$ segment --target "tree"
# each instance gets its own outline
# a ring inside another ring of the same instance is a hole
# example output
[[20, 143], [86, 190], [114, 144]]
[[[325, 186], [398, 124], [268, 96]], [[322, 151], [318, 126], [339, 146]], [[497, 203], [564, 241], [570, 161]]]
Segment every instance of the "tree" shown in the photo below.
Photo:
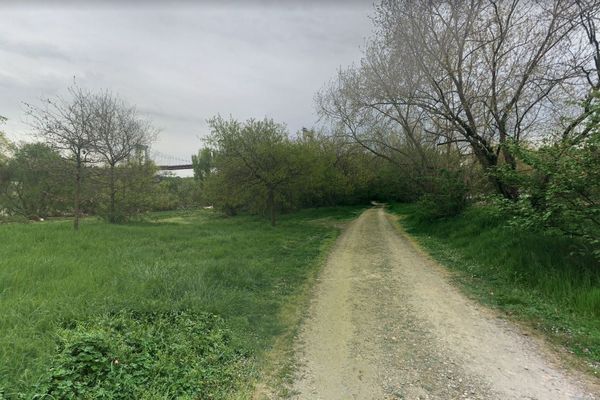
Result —
[[214, 159], [213, 150], [207, 147], [200, 150], [197, 155], [192, 155], [192, 161], [194, 174], [194, 178], [199, 181], [203, 181], [209, 176], [212, 171], [214, 163]]
[[215, 175], [207, 186], [224, 208], [231, 213], [244, 204], [256, 209], [265, 208], [270, 216], [271, 224], [275, 227], [277, 211], [283, 208], [291, 199], [289, 187], [301, 172], [301, 166], [298, 160], [298, 154], [291, 145], [285, 127], [269, 119], [259, 120], [250, 119], [243, 123], [231, 119], [227, 121], [219, 116], [208, 121], [212, 131], [208, 141], [215, 149]]
[[38, 136], [50, 147], [64, 154], [71, 165], [73, 170], [73, 208], [74, 220], [73, 225], [75, 230], [79, 230], [79, 222], [81, 215], [82, 189], [82, 181], [85, 169], [91, 160], [91, 152], [92, 132], [94, 125], [94, 98], [92, 93], [81, 88], [75, 84], [68, 88], [69, 98], [64, 98], [59, 96], [44, 101], [42, 106], [26, 105], [31, 124], [36, 131]]
[[135, 216], [151, 210], [154, 204], [154, 196], [158, 188], [158, 182], [156, 177], [157, 171], [156, 167], [152, 163], [139, 160], [132, 160], [126, 163], [120, 164], [116, 167], [115, 175], [116, 177], [115, 187], [117, 195], [116, 200], [117, 207], [112, 214], [106, 215], [106, 206], [102, 207], [101, 212], [107, 219], [112, 216], [112, 222], [122, 222]]
[[[0, 130], [0, 191], [4, 191], [7, 186], [8, 186], [9, 182], [7, 166], [6, 166], [11, 145], [5, 135], [3, 131]], [[6, 205], [0, 202], [0, 215], [5, 211]], [[0, 116], [0, 125], [6, 121], [5, 117]]]
[[97, 170], [101, 172], [106, 172], [106, 184], [108, 192], [108, 209], [105, 216], [109, 222], [117, 222], [123, 219], [124, 215], [118, 209], [117, 199], [118, 189], [117, 183], [119, 173], [127, 174], [132, 168], [116, 168], [129, 162], [140, 150], [148, 147], [156, 136], [156, 132], [149, 123], [139, 117], [135, 108], [128, 105], [122, 100], [110, 92], [106, 91], [93, 96], [92, 107], [93, 116], [90, 143], [90, 149], [105, 168]]
[[43, 143], [29, 143], [18, 147], [6, 166], [5, 184], [1, 186], [1, 198], [7, 211], [12, 214], [17, 214], [32, 219], [45, 217], [62, 213], [69, 207], [67, 199], [71, 194], [68, 187], [64, 183], [68, 169], [59, 153]]
[[[7, 138], [5, 134], [1, 129], [0, 131], [0, 165], [1, 165], [7, 161], [11, 148], [12, 147], [10, 142]], [[7, 119], [4, 117], [0, 115], [0, 125], [4, 124]]]
[[[428, 157], [441, 153], [429, 151], [432, 146], [448, 146], [476, 159], [497, 192], [510, 199], [516, 199], [520, 193], [494, 173], [503, 164], [514, 170], [518, 164], [510, 149], [509, 143], [527, 141], [532, 142], [551, 137], [558, 131], [569, 137], [585, 132], [585, 120], [590, 117], [589, 91], [597, 86], [598, 44], [593, 33], [599, 8], [596, 1], [567, 1], [532, 2], [505, 0], [438, 1], [422, 0], [384, 0], [377, 6], [375, 18], [377, 35], [369, 45], [359, 66], [339, 73], [337, 79], [318, 96], [321, 114], [337, 122], [337, 127], [378, 155], [390, 159], [390, 153], [401, 153], [412, 146], [414, 155], [403, 155], [402, 160], [418, 160], [426, 169], [439, 168]], [[581, 37], [589, 37], [589, 45], [582, 45]], [[583, 110], [574, 104], [584, 98]]]
[[191, 209], [197, 208], [202, 203], [202, 197], [201, 186], [195, 178], [189, 177], [180, 177], [172, 175], [161, 175], [159, 184], [152, 196], [153, 202], [153, 207], [158, 210]]
[[[45, 143], [62, 154], [69, 162], [73, 169], [74, 192], [73, 201], [74, 229], [78, 230], [82, 207], [82, 197], [83, 179], [93, 176], [100, 179], [106, 188], [100, 194], [107, 193], [107, 207], [100, 206], [109, 222], [115, 222], [122, 219], [122, 215], [117, 215], [117, 200], [118, 190], [124, 190], [124, 182], [131, 180], [129, 175], [138, 176], [141, 169], [137, 164], [127, 168], [123, 167], [131, 161], [139, 164], [142, 150], [146, 148], [154, 138], [155, 132], [149, 123], [138, 116], [134, 107], [129, 106], [110, 92], [95, 93], [82, 89], [75, 84], [68, 88], [68, 99], [59, 96], [44, 101], [42, 106], [26, 105], [31, 124]], [[149, 171], [154, 167], [149, 165], [142, 170]], [[144, 177], [143, 182], [150, 181]]]

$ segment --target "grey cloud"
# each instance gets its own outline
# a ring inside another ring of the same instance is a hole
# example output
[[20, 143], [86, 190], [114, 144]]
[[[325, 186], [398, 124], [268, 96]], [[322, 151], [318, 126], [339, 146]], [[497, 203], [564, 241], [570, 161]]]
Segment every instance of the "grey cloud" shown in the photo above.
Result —
[[371, 31], [370, 19], [371, 5], [368, 1], [344, 2], [329, 1], [289, 2], [262, 1], [196, 2], [105, 2], [52, 2], [52, 8], [45, 2], [25, 1], [18, 4], [4, 1], [0, 5], [3, 21], [0, 30], [0, 113], [10, 118], [4, 130], [14, 139], [26, 139], [29, 129], [22, 121], [21, 101], [34, 102], [42, 96], [62, 94], [75, 75], [80, 85], [96, 89], [111, 89], [135, 105], [162, 130], [155, 150], [180, 157], [188, 157], [202, 145], [198, 138], [207, 133], [206, 119], [218, 113], [242, 119], [268, 116], [287, 124], [291, 132], [316, 123], [312, 95], [342, 67], [360, 58], [360, 48]]
[[0, 38], [0, 52], [11, 53], [34, 59], [51, 58], [67, 61], [70, 59], [67, 53], [66, 53], [50, 43], [31, 43], [20, 41], [11, 41], [6, 39]]

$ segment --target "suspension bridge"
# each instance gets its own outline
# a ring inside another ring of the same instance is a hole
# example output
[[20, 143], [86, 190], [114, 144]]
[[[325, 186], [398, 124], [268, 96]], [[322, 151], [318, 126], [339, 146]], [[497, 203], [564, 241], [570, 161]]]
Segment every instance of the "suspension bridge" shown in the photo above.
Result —
[[193, 169], [193, 165], [191, 159], [185, 159], [171, 155], [156, 151], [152, 151], [149, 158], [156, 164], [159, 170], [165, 171], [189, 170]]

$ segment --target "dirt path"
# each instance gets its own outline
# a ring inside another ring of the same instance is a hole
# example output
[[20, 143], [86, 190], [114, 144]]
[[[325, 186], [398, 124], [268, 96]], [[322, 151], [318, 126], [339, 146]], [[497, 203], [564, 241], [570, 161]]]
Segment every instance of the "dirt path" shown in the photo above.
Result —
[[344, 399], [501, 399], [595, 399], [591, 388], [559, 368], [538, 342], [520, 333], [517, 328], [467, 299], [447, 281], [442, 269], [422, 254], [398, 230], [383, 209], [372, 209], [367, 211], [347, 228], [330, 256], [318, 282], [309, 317], [302, 330], [298, 346], [298, 372], [293, 387], [295, 399], [327, 400]]

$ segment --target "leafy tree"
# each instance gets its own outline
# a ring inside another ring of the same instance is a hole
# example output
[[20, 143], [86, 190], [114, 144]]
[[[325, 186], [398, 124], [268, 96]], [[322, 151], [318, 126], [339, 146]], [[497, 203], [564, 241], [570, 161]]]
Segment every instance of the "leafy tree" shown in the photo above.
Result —
[[[4, 192], [9, 182], [8, 176], [7, 163], [9, 154], [10, 144], [3, 131], [0, 130], [0, 191]], [[0, 199], [0, 215], [5, 212], [6, 206]], [[6, 121], [5, 117], [0, 116], [0, 125]]]
[[210, 174], [214, 166], [214, 159], [213, 150], [207, 147], [200, 150], [197, 155], [192, 155], [192, 161], [194, 174], [194, 178], [199, 181], [204, 181]]
[[150, 204], [151, 210], [159, 211], [183, 209], [197, 209], [200, 205], [204, 205], [201, 187], [194, 177], [181, 177], [173, 175], [160, 175], [154, 177], [155, 182], [152, 186], [152, 193], [149, 193]]
[[[152, 163], [132, 160], [126, 163], [118, 165], [115, 169], [115, 173], [114, 192], [113, 188], [102, 185], [101, 192], [105, 199], [99, 209], [99, 214], [113, 223], [123, 222], [131, 218], [151, 210], [153, 206], [153, 200], [158, 184], [156, 177], [157, 169]], [[118, 206], [115, 209], [111, 208], [111, 201], [106, 201], [106, 197], [112, 200], [112, 194], [115, 193], [115, 202]]]
[[6, 168], [6, 184], [2, 186], [2, 197], [5, 207], [9, 213], [21, 215], [28, 218], [40, 218], [59, 214], [68, 210], [68, 198], [71, 194], [68, 186], [63, 184], [67, 178], [65, 174], [69, 169], [65, 162], [58, 153], [47, 145], [42, 143], [31, 143], [20, 146], [9, 161]]
[[269, 119], [259, 121], [252, 119], [242, 123], [232, 119], [226, 120], [219, 116], [208, 121], [212, 131], [209, 140], [215, 150], [215, 173], [207, 187], [217, 203], [229, 213], [235, 213], [236, 210], [245, 205], [254, 210], [264, 210], [269, 213], [272, 226], [276, 225], [276, 213], [292, 201], [291, 190], [294, 180], [302, 173], [298, 150], [292, 146], [285, 127]]
[[503, 209], [512, 216], [511, 223], [525, 229], [554, 229], [580, 239], [587, 244], [596, 257], [600, 258], [600, 168], [600, 125], [594, 121], [594, 127], [575, 146], [572, 140], [546, 145], [538, 149], [534, 149], [513, 145], [512, 150], [523, 167], [515, 171], [504, 169], [498, 171], [504, 180], [509, 182], [519, 189], [522, 194], [517, 202], [502, 202]]

